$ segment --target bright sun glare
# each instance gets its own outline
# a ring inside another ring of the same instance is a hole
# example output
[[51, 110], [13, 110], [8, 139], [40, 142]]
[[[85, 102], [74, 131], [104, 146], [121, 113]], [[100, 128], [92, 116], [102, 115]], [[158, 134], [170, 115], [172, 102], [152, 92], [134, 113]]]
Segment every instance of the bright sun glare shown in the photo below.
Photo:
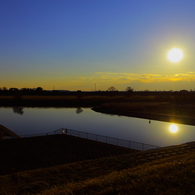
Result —
[[170, 132], [175, 133], [179, 130], [178, 129], [177, 125], [173, 124], [172, 125], [171, 124], [169, 128]]
[[180, 61], [183, 57], [183, 53], [181, 49], [177, 48], [174, 48], [172, 49], [168, 52], [167, 57], [171, 62], [176, 63]]

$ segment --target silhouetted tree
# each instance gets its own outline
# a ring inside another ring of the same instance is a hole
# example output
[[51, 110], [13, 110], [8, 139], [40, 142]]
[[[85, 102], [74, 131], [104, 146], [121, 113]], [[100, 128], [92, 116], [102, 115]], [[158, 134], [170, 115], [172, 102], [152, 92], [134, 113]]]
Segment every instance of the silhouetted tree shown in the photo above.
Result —
[[134, 89], [131, 87], [127, 87], [126, 90], [126, 92], [130, 92], [129, 93], [133, 92]]
[[43, 90], [43, 88], [41, 87], [37, 87], [36, 90], [38, 92], [42, 92]]
[[108, 88], [108, 91], [113, 92], [119, 91], [114, 87], [112, 86]]
[[24, 91], [29, 91], [29, 88], [22, 88], [19, 90]]
[[131, 87], [127, 87], [126, 90], [127, 94], [126, 92], [127, 96], [131, 96], [129, 95], [133, 93], [133, 88]]
[[108, 88], [108, 89], [109, 94], [108, 92], [109, 96], [113, 96], [117, 94], [116, 93], [119, 91], [114, 87], [112, 86]]
[[33, 92], [37, 89], [33, 88], [21, 88], [20, 91], [27, 92]]
[[18, 91], [18, 88], [10, 88], [9, 91]]

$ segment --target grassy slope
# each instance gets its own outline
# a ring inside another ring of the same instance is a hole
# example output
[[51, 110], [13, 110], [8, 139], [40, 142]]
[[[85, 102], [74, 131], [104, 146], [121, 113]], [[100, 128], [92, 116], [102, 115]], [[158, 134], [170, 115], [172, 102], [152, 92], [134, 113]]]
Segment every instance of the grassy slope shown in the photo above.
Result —
[[143, 194], [152, 195], [150, 194], [157, 195], [164, 194], [168, 195], [179, 194], [179, 195], [194, 194], [195, 192], [195, 188], [194, 184], [195, 180], [195, 171], [194, 167], [195, 159], [195, 153], [179, 156], [168, 159], [145, 164], [134, 168], [126, 169], [119, 171], [115, 171], [105, 176], [101, 176], [96, 178], [83, 181], [79, 182], [68, 183], [67, 185], [58, 186], [54, 188], [41, 192], [40, 195], [44, 195], [48, 194], [53, 195], [58, 195], [62, 194], [66, 195], [75, 194], [83, 195], [90, 194], [97, 194], [101, 195], [106, 194], [125, 194], [138, 195]]
[[2, 159], [0, 162], [0, 175], [12, 173], [49, 167], [81, 161], [89, 160], [111, 156], [115, 156], [124, 154], [129, 153], [137, 152], [137, 150], [121, 147], [114, 145], [104, 143], [77, 137], [64, 134], [58, 134], [54, 135], [42, 136], [17, 139], [12, 139], [0, 141], [0, 148], [3, 148], [0, 151], [0, 159]]
[[[148, 151], [135, 153], [112, 157], [102, 158], [86, 161], [82, 161], [64, 165], [31, 171], [25, 171], [3, 176], [0, 176], [0, 181], [1, 185], [0, 194], [37, 194], [44, 195], [49, 194], [53, 195], [66, 194], [131, 194], [157, 194], [190, 194], [190, 192], [195, 192], [194, 181], [195, 183], [195, 172], [194, 167], [195, 155], [193, 146], [179, 145], [181, 146], [175, 146]], [[174, 157], [166, 158], [167, 154], [175, 155]], [[157, 156], [154, 159], [153, 156]]]

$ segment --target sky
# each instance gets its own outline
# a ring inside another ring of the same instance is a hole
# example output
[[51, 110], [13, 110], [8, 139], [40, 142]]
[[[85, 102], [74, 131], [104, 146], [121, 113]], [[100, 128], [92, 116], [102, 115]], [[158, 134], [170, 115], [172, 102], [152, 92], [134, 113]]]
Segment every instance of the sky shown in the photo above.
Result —
[[[132, 87], [135, 91], [144, 90], [195, 90], [195, 21], [195, 1], [191, 0], [46, 0], [0, 0], [0, 22], [1, 26], [0, 35], [0, 87], [32, 88], [41, 87], [46, 90], [68, 90], [72, 91], [79, 90], [85, 91], [106, 90], [113, 85], [118, 91], [124, 91], [128, 87]], [[170, 62], [167, 58], [167, 52], [175, 47], [179, 48], [183, 51], [184, 55], [183, 59], [177, 63]]]

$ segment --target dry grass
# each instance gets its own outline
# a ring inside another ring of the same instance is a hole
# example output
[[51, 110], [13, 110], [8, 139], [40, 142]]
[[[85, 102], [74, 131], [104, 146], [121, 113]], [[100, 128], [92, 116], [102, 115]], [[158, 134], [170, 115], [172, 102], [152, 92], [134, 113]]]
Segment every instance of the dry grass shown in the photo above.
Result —
[[195, 180], [195, 171], [194, 167], [195, 159], [195, 153], [189, 154], [171, 158], [165, 160], [157, 161], [133, 168], [127, 169], [120, 171], [115, 171], [107, 175], [79, 182], [72, 182], [65, 185], [55, 186], [54, 188], [48, 189], [38, 194], [40, 195], [44, 195], [48, 194], [53, 195], [78, 195], [96, 194], [100, 195], [107, 194], [122, 194], [141, 195], [139, 194], [149, 195], [153, 194], [154, 195], [167, 195], [180, 194], [178, 195], [195, 194], [195, 188], [194, 184]]

